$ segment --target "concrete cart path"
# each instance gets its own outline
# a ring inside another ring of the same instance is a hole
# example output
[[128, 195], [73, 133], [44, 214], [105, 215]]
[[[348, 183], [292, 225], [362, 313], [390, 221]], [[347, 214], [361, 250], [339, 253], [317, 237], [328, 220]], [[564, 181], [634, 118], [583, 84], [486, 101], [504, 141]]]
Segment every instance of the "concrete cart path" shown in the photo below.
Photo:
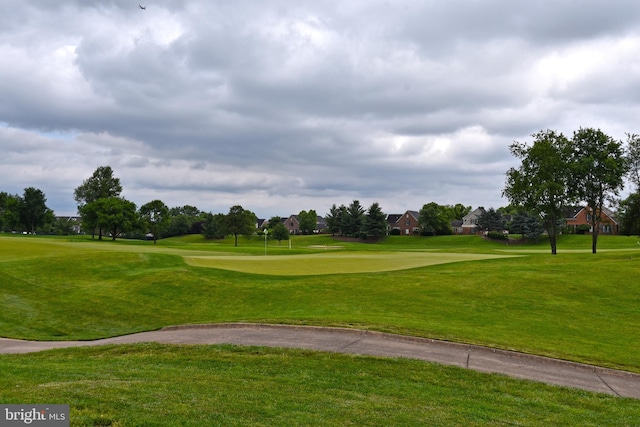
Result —
[[376, 332], [339, 328], [237, 323], [225, 324], [173, 326], [159, 330], [92, 341], [66, 341], [44, 342], [28, 341], [0, 338], [0, 353], [26, 353], [58, 348], [151, 342], [174, 344], [232, 344], [248, 346], [285, 347], [374, 356], [412, 358], [471, 369], [482, 372], [503, 374], [514, 377], [620, 396], [640, 399], [640, 375], [632, 373], [515, 352], [499, 350], [478, 346]]

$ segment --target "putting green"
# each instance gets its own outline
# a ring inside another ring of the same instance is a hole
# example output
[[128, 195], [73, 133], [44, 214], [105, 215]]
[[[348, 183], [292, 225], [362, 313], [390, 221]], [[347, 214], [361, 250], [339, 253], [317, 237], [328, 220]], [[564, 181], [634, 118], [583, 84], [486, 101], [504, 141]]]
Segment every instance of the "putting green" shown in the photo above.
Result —
[[446, 263], [483, 260], [513, 257], [515, 255], [498, 255], [476, 254], [420, 252], [356, 253], [352, 252], [346, 253], [326, 253], [303, 255], [269, 256], [182, 256], [190, 266], [222, 269], [255, 274], [296, 276], [394, 271]]

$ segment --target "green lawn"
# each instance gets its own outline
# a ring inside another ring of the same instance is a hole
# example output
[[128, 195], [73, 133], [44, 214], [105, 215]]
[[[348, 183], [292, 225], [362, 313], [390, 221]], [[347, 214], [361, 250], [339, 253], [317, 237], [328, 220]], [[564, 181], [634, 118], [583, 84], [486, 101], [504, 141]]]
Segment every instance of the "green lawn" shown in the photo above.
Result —
[[640, 417], [640, 401], [601, 395], [411, 360], [374, 358], [307, 351], [223, 346], [173, 346], [153, 344], [58, 350], [29, 355], [0, 355], [0, 401], [7, 403], [41, 402], [70, 404], [72, 425], [105, 426], [287, 426], [295, 425], [360, 426], [402, 425], [473, 426], [497, 425], [546, 426], [615, 426], [636, 425]]
[[[0, 336], [40, 340], [93, 339], [187, 323], [264, 322], [355, 327], [492, 346], [640, 372], [640, 284], [640, 246], [635, 238], [602, 236], [596, 256], [590, 253], [590, 236], [561, 236], [557, 256], [549, 255], [548, 244], [506, 246], [473, 236], [451, 236], [431, 238], [393, 237], [379, 243], [338, 242], [327, 236], [295, 236], [291, 246], [269, 241], [265, 258], [263, 239], [243, 239], [236, 248], [230, 240], [207, 242], [196, 236], [158, 242], [92, 241], [86, 238], [50, 238], [0, 235]], [[634, 425], [639, 415], [638, 402], [571, 391], [411, 361], [393, 361], [292, 351], [228, 349], [214, 346], [192, 349], [169, 346], [123, 346], [105, 349], [72, 349], [35, 355], [1, 356], [0, 402], [72, 402], [84, 421], [77, 425], [94, 425], [100, 413], [115, 420], [112, 425], [167, 425], [149, 415], [148, 422], [134, 423], [135, 407], [155, 411], [152, 395], [173, 414], [183, 415], [175, 425], [188, 425], [198, 401], [205, 407], [220, 405], [220, 411], [207, 409], [206, 424], [340, 424], [339, 417], [374, 426], [394, 412], [393, 424], [475, 424], [570, 425], [574, 416], [586, 425]], [[229, 396], [212, 396], [205, 380], [207, 357], [229, 359], [234, 367], [226, 380], [215, 378], [229, 390]], [[287, 361], [278, 374], [260, 365], [265, 357], [280, 357]], [[338, 384], [303, 386], [308, 381], [317, 382], [346, 366]], [[243, 402], [244, 388], [264, 388], [264, 394], [243, 405], [231, 401]], [[292, 384], [269, 394], [271, 377], [288, 377]], [[194, 381], [178, 384], [180, 365]], [[157, 372], [161, 378], [145, 383], [144, 372]], [[382, 376], [377, 364], [398, 367]], [[4, 375], [22, 365], [26, 367], [13, 377]], [[238, 379], [237, 389], [226, 385], [230, 377]], [[292, 407], [301, 416], [285, 413], [284, 407]]]
[[494, 259], [508, 257], [501, 255], [454, 253], [419, 252], [352, 252], [342, 253], [329, 250], [329, 252], [304, 255], [277, 255], [258, 257], [206, 255], [184, 256], [185, 260], [190, 266], [215, 268], [257, 274], [291, 276], [300, 276], [336, 274], [366, 273], [403, 270], [439, 264]]
[[[589, 247], [589, 236], [567, 236], [562, 238], [558, 256], [527, 252], [530, 248], [522, 246], [507, 247], [474, 237], [413, 238], [399, 237], [380, 244], [339, 243], [345, 248], [331, 252], [316, 248], [324, 242], [337, 243], [326, 236], [303, 237], [293, 243], [294, 257], [286, 246], [272, 242], [271, 255], [264, 256], [262, 240], [244, 241], [236, 248], [228, 241], [209, 244], [197, 241], [169, 240], [155, 246], [150, 242], [105, 242], [0, 236], [0, 332], [7, 337], [34, 339], [91, 339], [159, 328], [172, 324], [247, 321], [356, 327], [493, 346], [619, 368], [640, 372], [640, 340], [635, 339], [640, 323], [640, 292], [634, 278], [640, 274], [639, 249], [634, 238], [601, 239], [603, 250], [598, 254], [568, 252]], [[406, 264], [409, 269], [345, 274], [342, 269], [350, 265], [356, 272], [363, 264], [374, 270], [389, 265], [385, 258], [400, 266], [403, 258], [420, 262]], [[190, 266], [184, 259], [226, 263], [224, 267], [253, 272]], [[430, 265], [425, 261], [439, 257], [467, 261]], [[319, 264], [324, 275], [316, 275]]]

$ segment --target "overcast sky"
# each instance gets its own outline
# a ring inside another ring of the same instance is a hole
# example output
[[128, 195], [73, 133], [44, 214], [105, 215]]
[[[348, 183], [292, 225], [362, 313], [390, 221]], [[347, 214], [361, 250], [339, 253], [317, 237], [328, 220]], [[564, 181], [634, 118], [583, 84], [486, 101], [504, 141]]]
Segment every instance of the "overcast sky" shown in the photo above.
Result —
[[123, 196], [139, 205], [158, 198], [171, 207], [189, 204], [206, 211], [226, 213], [236, 203], [264, 218], [312, 209], [324, 216], [333, 204], [348, 204], [356, 198], [366, 207], [377, 200], [385, 213], [401, 213], [431, 202], [500, 208], [509, 203], [500, 197], [507, 169], [518, 164], [508, 150], [513, 141], [531, 141], [531, 133], [550, 128], [570, 136], [580, 127], [599, 128], [616, 139], [625, 139], [625, 132], [640, 133], [640, 5], [639, 1], [388, 0], [311, 1], [273, 0], [145, 0], [143, 11], [134, 0], [1, 0], [0, 11], [0, 190], [18, 195], [31, 186], [41, 189], [57, 215], [76, 214], [73, 192], [99, 166], [110, 165], [124, 187]]

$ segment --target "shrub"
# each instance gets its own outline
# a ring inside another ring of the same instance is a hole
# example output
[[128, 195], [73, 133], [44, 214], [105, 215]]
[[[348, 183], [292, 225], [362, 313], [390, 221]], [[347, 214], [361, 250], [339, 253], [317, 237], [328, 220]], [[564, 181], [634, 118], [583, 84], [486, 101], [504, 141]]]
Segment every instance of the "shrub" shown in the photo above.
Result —
[[487, 234], [487, 236], [488, 238], [494, 240], [500, 240], [505, 241], [508, 239], [508, 235], [504, 233], [495, 231], [492, 231]]

